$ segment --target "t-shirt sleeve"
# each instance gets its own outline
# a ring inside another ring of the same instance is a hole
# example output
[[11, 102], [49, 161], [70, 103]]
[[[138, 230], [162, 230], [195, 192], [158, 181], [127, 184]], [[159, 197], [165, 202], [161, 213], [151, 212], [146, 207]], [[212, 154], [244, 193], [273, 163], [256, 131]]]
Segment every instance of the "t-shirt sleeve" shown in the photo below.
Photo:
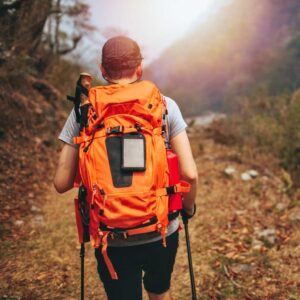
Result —
[[79, 125], [76, 121], [76, 117], [74, 109], [72, 109], [71, 113], [70, 113], [58, 138], [62, 141], [70, 145], [78, 147], [76, 146], [78, 145], [74, 145], [73, 140], [73, 138], [79, 135]]
[[168, 111], [168, 117], [167, 122], [168, 120], [169, 140], [170, 140], [181, 132], [186, 129], [187, 125], [183, 118], [183, 117], [179, 108], [176, 102], [172, 99], [168, 97], [164, 97], [166, 98], [167, 107]]

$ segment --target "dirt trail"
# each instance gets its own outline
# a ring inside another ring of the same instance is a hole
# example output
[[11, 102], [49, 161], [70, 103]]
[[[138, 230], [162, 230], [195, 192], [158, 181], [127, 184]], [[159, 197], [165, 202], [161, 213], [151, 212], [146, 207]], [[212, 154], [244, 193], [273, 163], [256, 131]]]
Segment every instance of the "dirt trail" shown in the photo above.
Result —
[[[189, 226], [197, 291], [199, 299], [300, 299], [300, 250], [299, 243], [300, 233], [297, 215], [300, 211], [299, 201], [289, 199], [284, 191], [282, 181], [261, 163], [266, 158], [257, 159], [252, 163], [245, 163], [239, 153], [232, 148], [216, 144], [202, 135], [192, 139], [199, 172], [199, 191], [197, 199], [197, 213]], [[14, 241], [9, 237], [1, 243], [1, 276], [0, 299], [79, 299], [80, 276], [79, 246], [77, 239], [73, 202], [74, 190], [60, 196], [51, 188], [41, 210], [35, 208], [31, 216], [24, 220], [24, 224], [15, 225], [13, 232]], [[180, 246], [173, 277], [172, 289], [175, 300], [191, 299], [191, 295], [184, 233], [182, 229], [180, 240]], [[105, 299], [103, 288], [98, 278], [92, 247], [87, 246], [86, 257], [86, 299]], [[240, 173], [254, 166], [260, 166], [258, 177], [245, 182], [240, 179]], [[237, 171], [231, 176], [225, 176], [224, 169], [230, 165]]]

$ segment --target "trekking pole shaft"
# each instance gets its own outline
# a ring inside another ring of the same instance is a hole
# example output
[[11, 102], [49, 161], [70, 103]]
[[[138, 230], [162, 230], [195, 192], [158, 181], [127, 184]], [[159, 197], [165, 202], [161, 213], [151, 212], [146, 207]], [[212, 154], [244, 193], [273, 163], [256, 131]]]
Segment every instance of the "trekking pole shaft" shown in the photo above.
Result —
[[191, 285], [192, 293], [192, 300], [197, 300], [195, 284], [193, 268], [191, 250], [189, 237], [188, 226], [188, 221], [187, 219], [185, 223], [184, 221], [185, 235], [187, 248], [188, 258], [189, 268]]
[[85, 248], [84, 243], [81, 243], [80, 255], [81, 261], [81, 300], [84, 300], [84, 262], [85, 252]]

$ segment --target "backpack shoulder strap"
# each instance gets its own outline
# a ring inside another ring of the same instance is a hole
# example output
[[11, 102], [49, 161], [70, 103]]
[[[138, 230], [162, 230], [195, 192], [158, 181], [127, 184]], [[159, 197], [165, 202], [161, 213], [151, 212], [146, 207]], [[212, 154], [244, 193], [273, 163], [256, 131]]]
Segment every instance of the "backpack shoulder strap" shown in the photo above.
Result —
[[169, 126], [170, 125], [169, 122], [168, 115], [167, 102], [165, 97], [162, 93], [161, 96], [163, 103], [163, 113], [162, 111], [163, 116], [162, 118], [164, 129], [164, 137], [166, 148], [170, 148], [170, 143]]

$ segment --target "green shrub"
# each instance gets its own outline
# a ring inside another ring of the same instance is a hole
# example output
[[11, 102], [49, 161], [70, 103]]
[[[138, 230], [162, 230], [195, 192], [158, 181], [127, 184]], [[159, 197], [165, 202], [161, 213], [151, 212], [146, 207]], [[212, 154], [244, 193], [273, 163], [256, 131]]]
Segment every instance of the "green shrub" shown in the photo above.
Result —
[[256, 149], [256, 151], [264, 151], [272, 154], [282, 162], [282, 166], [292, 174], [293, 181], [297, 182], [300, 177], [300, 90], [296, 90], [291, 96], [284, 94], [280, 96], [273, 97], [269, 96], [267, 92], [256, 91], [252, 97], [243, 99], [240, 104], [240, 109], [228, 119], [227, 124], [231, 134], [234, 134], [235, 140], [241, 146]]
[[295, 172], [300, 164], [300, 89], [293, 94], [287, 113], [286, 123], [284, 127], [282, 139], [283, 139], [281, 156], [284, 162], [284, 166], [288, 169]]

